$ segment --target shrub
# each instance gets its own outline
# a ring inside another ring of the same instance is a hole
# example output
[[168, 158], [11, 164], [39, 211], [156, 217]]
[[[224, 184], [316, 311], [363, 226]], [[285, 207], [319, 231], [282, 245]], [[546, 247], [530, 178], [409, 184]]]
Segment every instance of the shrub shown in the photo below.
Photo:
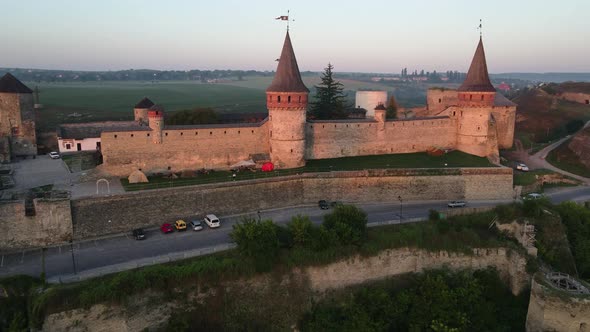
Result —
[[312, 230], [314, 226], [308, 216], [297, 215], [293, 217], [287, 225], [287, 227], [290, 232], [291, 233], [294, 245], [298, 245], [303, 246], [310, 244], [312, 239]]
[[243, 255], [254, 260], [257, 270], [267, 270], [275, 263], [278, 257], [280, 244], [277, 232], [277, 227], [271, 220], [257, 221], [259, 220], [245, 218], [240, 222], [234, 225], [230, 236], [237, 245], [239, 252]]
[[433, 209], [430, 209], [429, 212], [429, 220], [434, 221], [440, 220], [440, 215], [438, 211]]
[[324, 221], [323, 226], [329, 231], [334, 233], [341, 244], [346, 245], [350, 244], [361, 245], [366, 238], [367, 232], [367, 214], [361, 209], [352, 205], [342, 205], [336, 207], [333, 212], [324, 216]]

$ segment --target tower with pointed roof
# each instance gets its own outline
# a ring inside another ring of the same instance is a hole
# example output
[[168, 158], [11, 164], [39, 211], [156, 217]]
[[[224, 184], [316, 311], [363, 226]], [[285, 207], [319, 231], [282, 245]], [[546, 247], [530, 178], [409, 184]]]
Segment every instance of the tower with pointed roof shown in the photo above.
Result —
[[266, 90], [267, 106], [269, 113], [270, 160], [279, 168], [293, 168], [305, 166], [305, 126], [309, 91], [302, 81], [288, 30], [287, 32], [275, 75], [271, 84]]
[[19, 157], [36, 156], [37, 150], [35, 128], [35, 119], [33, 95], [33, 91], [8, 72], [0, 80], [0, 162], [9, 162], [15, 157]]
[[482, 38], [481, 36], [467, 74], [466, 78], [458, 90], [458, 100], [460, 106], [474, 107], [485, 106], [492, 106], [495, 100], [496, 90], [491, 83], [489, 77]]

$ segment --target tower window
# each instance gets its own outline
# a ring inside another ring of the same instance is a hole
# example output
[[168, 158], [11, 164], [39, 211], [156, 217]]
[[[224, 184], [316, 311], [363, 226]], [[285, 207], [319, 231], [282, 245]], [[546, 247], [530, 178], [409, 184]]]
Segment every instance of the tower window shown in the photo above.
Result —
[[114, 138], [117, 138], [117, 135], [114, 135]]
[[291, 149], [290, 152], [293, 153], [293, 149]]
[[198, 132], [195, 132], [195, 135], [198, 135]]
[[165, 136], [168, 136], [168, 133], [166, 131]]
[[457, 115], [456, 114], [456, 111], [453, 111], [453, 116]]
[[470, 95], [470, 98], [469, 98], [471, 102], [473, 95]]
[[240, 134], [240, 132], [242, 131], [238, 130], [238, 134]]
[[183, 136], [183, 132], [180, 132], [180, 136]]
[[438, 102], [441, 103], [442, 101], [441, 97], [440, 99], [439, 97]]
[[291, 103], [291, 96], [288, 96], [288, 103]]
[[278, 103], [281, 103], [281, 96], [278, 96], [277, 99]]
[[481, 95], [481, 101], [485, 100], [484, 99], [484, 95]]
[[224, 131], [224, 135], [225, 134], [228, 132]]
[[269, 95], [269, 102], [272, 102], [272, 95]]
[[129, 135], [132, 137], [134, 137], [134, 134]]
[[150, 133], [147, 133], [147, 137], [150, 137]]
[[[299, 103], [301, 103], [301, 96], [299, 96], [298, 99]], [[588, 100], [587, 103], [588, 105]]]

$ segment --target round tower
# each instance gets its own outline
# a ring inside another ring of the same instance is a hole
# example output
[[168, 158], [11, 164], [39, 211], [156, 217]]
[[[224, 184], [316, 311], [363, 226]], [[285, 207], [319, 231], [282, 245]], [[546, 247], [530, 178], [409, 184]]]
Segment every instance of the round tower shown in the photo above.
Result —
[[279, 168], [293, 168], [305, 166], [305, 126], [309, 91], [302, 81], [288, 31], [287, 32], [274, 79], [266, 91], [267, 99], [267, 107], [269, 111], [269, 125], [270, 153], [271, 161]]
[[465, 80], [458, 90], [458, 102], [459, 106], [474, 107], [489, 106], [493, 106], [496, 94], [496, 90], [491, 83], [489, 78], [486, 61], [482, 38], [480, 37], [474, 56]]
[[156, 144], [162, 144], [162, 132], [164, 125], [164, 110], [162, 106], [158, 105], [154, 105], [148, 109], [148, 116], [149, 126], [152, 131], [152, 141]]
[[154, 106], [154, 104], [149, 98], [145, 97], [134, 106], [134, 120], [139, 123], [137, 124], [144, 125], [148, 125], [149, 121], [148, 116], [148, 111], [150, 107]]

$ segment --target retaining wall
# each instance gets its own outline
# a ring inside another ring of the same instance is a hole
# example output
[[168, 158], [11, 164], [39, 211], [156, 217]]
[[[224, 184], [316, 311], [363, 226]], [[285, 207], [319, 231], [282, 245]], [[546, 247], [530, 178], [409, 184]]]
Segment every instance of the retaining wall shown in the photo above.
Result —
[[307, 173], [288, 177], [272, 178], [137, 192], [114, 196], [94, 198], [85, 198], [72, 201], [72, 217], [75, 240], [114, 233], [126, 232], [138, 227], [149, 227], [191, 216], [202, 217], [210, 212], [221, 216], [265, 209], [314, 203], [321, 199], [349, 202], [386, 202], [395, 200], [401, 195], [405, 201], [418, 200], [463, 199], [470, 200], [491, 199], [512, 199], [512, 170], [508, 168], [474, 168], [470, 169], [401, 169], [319, 173]]

